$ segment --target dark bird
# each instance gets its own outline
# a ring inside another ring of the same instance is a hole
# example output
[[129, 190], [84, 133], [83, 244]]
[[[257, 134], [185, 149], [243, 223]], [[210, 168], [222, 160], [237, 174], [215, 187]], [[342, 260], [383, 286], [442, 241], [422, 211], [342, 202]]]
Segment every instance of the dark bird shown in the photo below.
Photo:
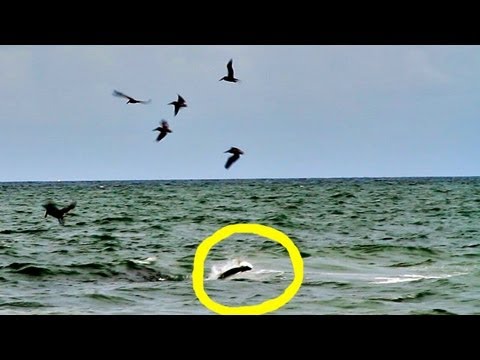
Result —
[[187, 105], [185, 101], [181, 96], [177, 94], [178, 96], [178, 100], [172, 102], [168, 104], [170, 105], [174, 105], [174, 116], [176, 116], [180, 108], [185, 107], [187, 107]]
[[240, 81], [240, 80], [234, 77], [233, 63], [233, 59], [230, 59], [230, 60], [227, 65], [227, 68], [228, 72], [227, 76], [222, 77], [219, 81], [224, 80], [224, 81], [235, 82], [233, 83]]
[[161, 126], [154, 129], [152, 130], [155, 131], [159, 131], [158, 137], [156, 139], [157, 143], [158, 142], [164, 138], [167, 134], [172, 132], [172, 130], [170, 130], [168, 123], [166, 120], [162, 120], [161, 122]]
[[229, 153], [233, 154], [233, 155], [229, 157], [225, 165], [225, 168], [228, 169], [233, 163], [239, 159], [241, 154], [244, 154], [244, 152], [238, 148], [236, 147], [231, 147], [230, 149], [224, 152], [225, 153]]
[[64, 226], [64, 215], [71, 210], [75, 208], [77, 202], [73, 202], [69, 205], [63, 208], [59, 209], [57, 208], [56, 204], [50, 201], [42, 206], [46, 209], [44, 218], [46, 218], [48, 214], [58, 219], [59, 223]]
[[128, 99], [127, 104], [131, 103], [134, 104], [136, 103], [147, 104], [151, 102], [151, 98], [147, 101], [137, 100], [120, 92], [116, 90], [114, 90], [113, 93], [114, 96], [122, 97]]

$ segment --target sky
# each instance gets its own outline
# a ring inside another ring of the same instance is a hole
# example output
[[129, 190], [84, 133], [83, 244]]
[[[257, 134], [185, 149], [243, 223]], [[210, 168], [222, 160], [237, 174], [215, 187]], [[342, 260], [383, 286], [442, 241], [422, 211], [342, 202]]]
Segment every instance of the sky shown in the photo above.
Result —
[[[141, 45], [116, 46], [100, 45], [13, 46], [0, 44], [0, 181], [156, 180], [181, 179], [306, 178], [441, 176], [480, 176], [480, 131], [480, 46], [332, 45]], [[246, 153], [227, 170], [224, 166], [229, 154], [223, 153], [234, 145]], [[153, 99], [150, 104], [126, 104], [126, 100], [112, 95], [114, 89], [141, 100]], [[218, 80], [226, 74], [226, 64], [232, 58], [238, 84]], [[163, 118], [173, 131], [157, 143], [155, 129]], [[187, 105], [174, 117], [172, 103], [178, 94], [185, 98]]]

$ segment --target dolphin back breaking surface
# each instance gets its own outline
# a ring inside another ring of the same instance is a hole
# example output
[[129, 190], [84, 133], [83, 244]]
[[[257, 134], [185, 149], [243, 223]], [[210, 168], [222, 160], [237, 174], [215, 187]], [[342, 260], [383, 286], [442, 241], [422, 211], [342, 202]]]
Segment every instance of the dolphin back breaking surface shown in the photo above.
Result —
[[210, 274], [208, 278], [209, 280], [218, 279], [226, 279], [231, 277], [236, 274], [243, 272], [253, 270], [253, 265], [246, 261], [241, 261], [236, 258], [226, 262], [219, 266], [215, 265], [212, 266]]

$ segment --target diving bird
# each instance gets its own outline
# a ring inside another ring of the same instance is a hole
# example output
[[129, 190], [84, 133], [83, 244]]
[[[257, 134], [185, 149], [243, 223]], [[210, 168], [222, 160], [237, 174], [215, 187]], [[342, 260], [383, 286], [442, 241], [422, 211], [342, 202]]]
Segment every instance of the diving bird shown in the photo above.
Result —
[[129, 99], [128, 100], [126, 104], [133, 103], [131, 104], [139, 103], [143, 104], [147, 104], [151, 102], [151, 98], [147, 101], [137, 100], [120, 92], [116, 90], [114, 90], [113, 93], [114, 96], [123, 97], [127, 99]]
[[235, 82], [233, 83], [240, 81], [240, 80], [234, 77], [233, 63], [233, 59], [230, 59], [230, 60], [227, 65], [227, 69], [228, 71], [227, 76], [222, 77], [219, 81], [223, 80], [226, 81], [231, 82]]
[[229, 153], [234, 154], [228, 158], [226, 163], [225, 166], [226, 169], [230, 169], [229, 168], [233, 163], [239, 159], [241, 154], [244, 154], [244, 152], [238, 148], [236, 147], [231, 147], [230, 149], [224, 152], [225, 153]]
[[168, 104], [170, 105], [174, 105], [174, 116], [176, 116], [180, 108], [185, 107], [187, 107], [187, 105], [185, 101], [181, 96], [177, 94], [178, 96], [178, 100], [172, 102]]
[[164, 138], [167, 134], [172, 132], [172, 130], [170, 130], [168, 123], [166, 120], [162, 120], [161, 122], [161, 126], [154, 129], [152, 130], [155, 131], [159, 131], [158, 137], [156, 139], [157, 143], [158, 142]]
[[54, 202], [50, 201], [43, 205], [45, 209], [45, 218], [46, 218], [48, 214], [58, 219], [59, 223], [64, 226], [64, 215], [71, 210], [75, 208], [77, 202], [73, 202], [69, 205], [63, 208], [59, 209], [58, 208]]

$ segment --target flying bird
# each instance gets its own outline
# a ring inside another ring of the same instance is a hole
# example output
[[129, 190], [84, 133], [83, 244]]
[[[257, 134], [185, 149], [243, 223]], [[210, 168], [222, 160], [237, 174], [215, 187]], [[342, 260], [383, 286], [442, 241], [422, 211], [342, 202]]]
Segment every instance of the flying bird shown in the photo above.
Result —
[[178, 96], [178, 100], [172, 102], [168, 104], [170, 105], [174, 105], [174, 116], [176, 116], [180, 109], [180, 108], [185, 107], [187, 107], [187, 105], [185, 101], [181, 96], [177, 94]]
[[233, 63], [233, 59], [230, 59], [230, 60], [227, 65], [227, 69], [228, 71], [227, 76], [222, 77], [219, 81], [223, 80], [226, 81], [231, 82], [235, 82], [233, 83], [240, 81], [240, 80], [234, 77]]
[[64, 226], [64, 215], [71, 210], [75, 208], [77, 202], [73, 202], [69, 205], [63, 208], [59, 209], [56, 205], [56, 204], [51, 201], [50, 201], [43, 205], [45, 209], [45, 218], [46, 218], [48, 214], [58, 219], [59, 223]]
[[172, 132], [172, 130], [170, 130], [168, 123], [166, 120], [162, 120], [161, 122], [161, 126], [154, 129], [152, 130], [155, 131], [159, 131], [159, 133], [156, 139], [157, 143], [158, 142], [164, 138], [167, 134]]
[[114, 90], [113, 93], [114, 96], [122, 97], [128, 99], [127, 103], [125, 104], [133, 103], [131, 104], [139, 103], [143, 104], [147, 104], [151, 102], [151, 98], [147, 101], [138, 100], [126, 95], [126, 94], [123, 93], [116, 90]]
[[225, 166], [226, 169], [230, 169], [229, 168], [233, 163], [239, 159], [241, 154], [244, 154], [244, 152], [238, 148], [236, 147], [231, 147], [230, 149], [224, 152], [225, 153], [229, 153], [234, 154], [228, 158], [226, 163]]

